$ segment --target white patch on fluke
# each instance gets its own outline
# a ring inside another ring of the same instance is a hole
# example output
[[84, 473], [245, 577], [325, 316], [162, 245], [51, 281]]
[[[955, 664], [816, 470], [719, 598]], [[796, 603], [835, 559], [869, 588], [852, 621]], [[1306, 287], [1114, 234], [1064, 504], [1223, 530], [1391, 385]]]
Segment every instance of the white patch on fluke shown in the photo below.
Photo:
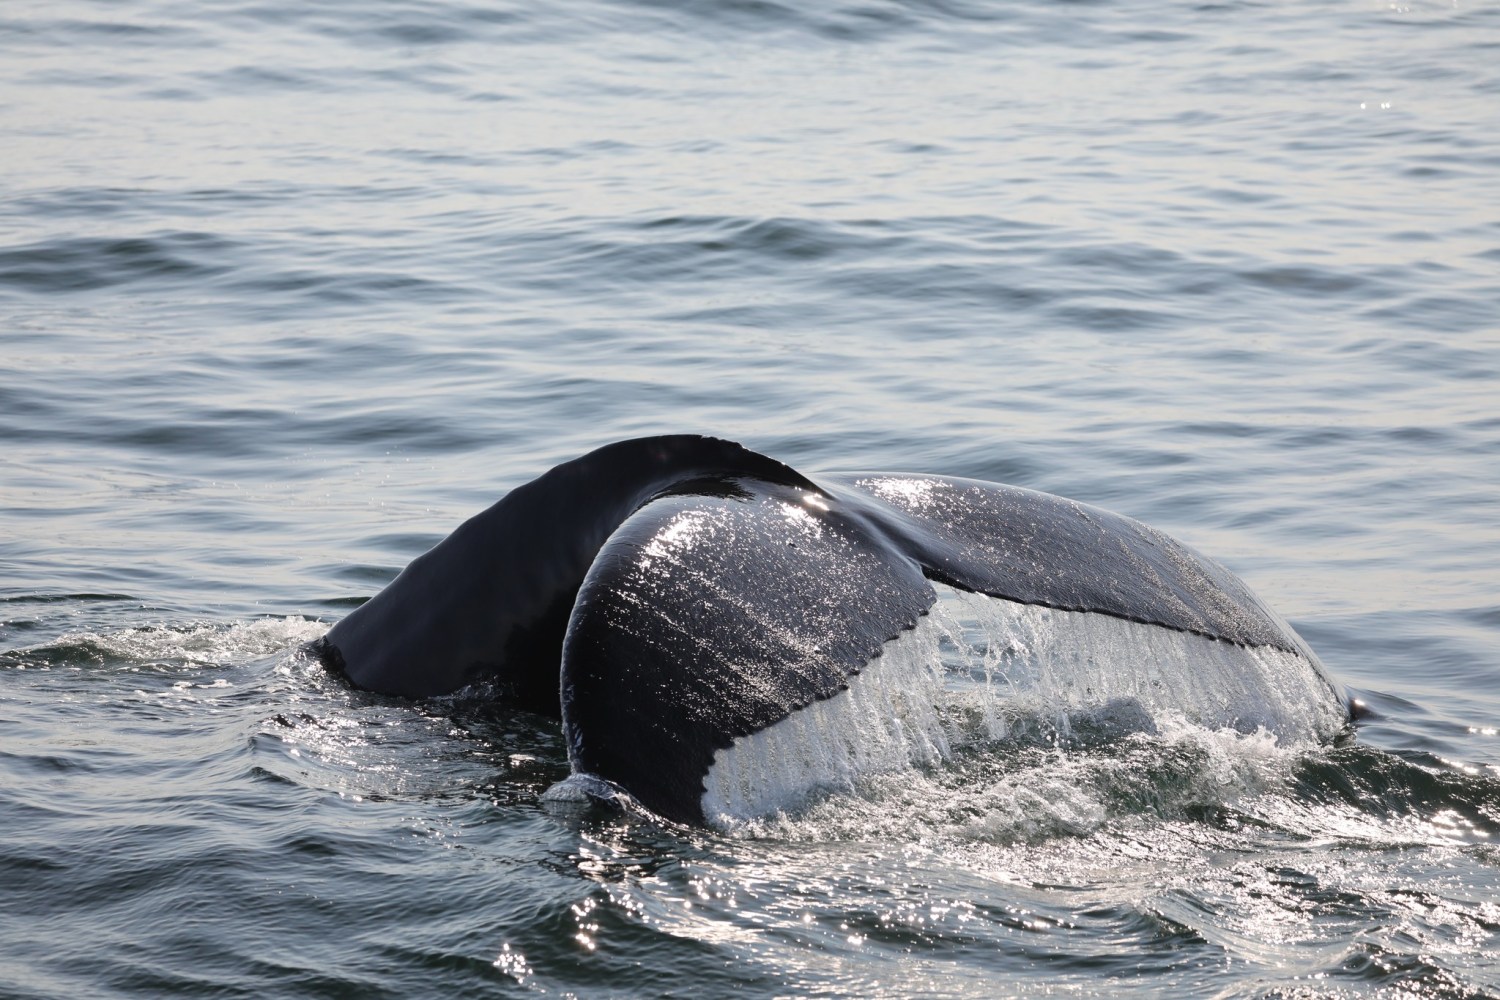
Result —
[[1183, 632], [1092, 613], [1060, 611], [942, 589], [943, 598], [917, 627], [894, 640], [841, 692], [716, 752], [700, 803], [707, 821], [722, 828], [801, 808], [819, 794], [854, 791], [859, 781], [905, 769], [935, 767], [965, 745], [993, 741], [1055, 745], [1071, 741], [1115, 740], [1133, 733], [1197, 731], [1253, 734], [1284, 746], [1309, 745], [1332, 738], [1346, 722], [1346, 709], [1316, 660], [1269, 647], [1248, 648]]
[[950, 753], [945, 726], [938, 710], [944, 678], [939, 649], [944, 624], [929, 615], [914, 629], [887, 643], [881, 656], [850, 680], [849, 688], [824, 701], [814, 703], [716, 753], [705, 782], [702, 810], [708, 823], [721, 826], [793, 807], [817, 792], [852, 790], [857, 778], [908, 767], [935, 764]]
[[1316, 743], [1333, 737], [1348, 719], [1338, 693], [1310, 651], [1301, 655], [1270, 647], [1246, 647], [1172, 629], [1092, 613], [1062, 611], [954, 592], [946, 604], [964, 619], [964, 644], [972, 663], [976, 653], [990, 696], [983, 699], [989, 738], [1007, 738], [1018, 724], [1044, 724], [1066, 739], [1078, 723], [1133, 719], [1132, 729], [1149, 731], [1183, 724], [1210, 730], [1229, 729], [1248, 734], [1264, 729], [1284, 743]]

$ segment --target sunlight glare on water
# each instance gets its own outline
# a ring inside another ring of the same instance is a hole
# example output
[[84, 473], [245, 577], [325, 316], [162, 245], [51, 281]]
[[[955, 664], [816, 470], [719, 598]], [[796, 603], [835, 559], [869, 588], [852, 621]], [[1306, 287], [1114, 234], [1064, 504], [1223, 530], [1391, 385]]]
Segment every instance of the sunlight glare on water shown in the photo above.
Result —
[[[1500, 572], [1500, 216], [1495, 209], [1500, 10], [1490, 1], [1120, 4], [583, 0], [552, 6], [375, 0], [362, 6], [21, 0], [0, 9], [0, 836], [0, 994], [19, 997], [511, 995], [1468, 997], [1500, 995]], [[806, 716], [800, 765], [747, 758], [727, 829], [700, 831], [539, 801], [570, 769], [557, 721], [508, 708], [483, 689], [423, 702], [358, 693], [297, 652], [468, 517], [551, 467], [610, 441], [664, 432], [714, 432], [817, 476], [829, 468], [942, 473], [1051, 491], [1142, 519], [1224, 562], [1297, 628], [1332, 678], [1184, 637], [1072, 627], [1066, 613], [943, 602], [950, 620], [871, 669], [860, 729], [840, 730], [832, 701]], [[1367, 714], [1343, 731], [1334, 693], [1347, 688]]]

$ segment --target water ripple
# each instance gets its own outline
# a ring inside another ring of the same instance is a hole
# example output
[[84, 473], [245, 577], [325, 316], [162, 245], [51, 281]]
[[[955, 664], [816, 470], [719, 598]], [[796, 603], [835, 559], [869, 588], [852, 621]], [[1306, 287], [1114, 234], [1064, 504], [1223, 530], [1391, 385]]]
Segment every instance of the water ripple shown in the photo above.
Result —
[[[1500, 164], [1494, 118], [1500, 9], [1435, 0], [1269, 8], [1252, 0], [1177, 4], [587, 0], [560, 6], [379, 0], [363, 5], [64, 1], [0, 6], [6, 182], [0, 201], [0, 721], [1, 993], [20, 995], [397, 996], [510, 992], [789, 995], [1478, 996], [1496, 985], [1500, 751], [1497, 462], [1500, 451], [1500, 230], [1486, 185]], [[803, 468], [938, 471], [1050, 489], [1146, 519], [1226, 562], [1287, 615], [1367, 709], [1351, 740], [1301, 756], [1256, 740], [1005, 747], [819, 804], [753, 836], [713, 837], [618, 816], [549, 814], [537, 799], [568, 767], [558, 727], [483, 697], [424, 704], [355, 693], [293, 652], [465, 518], [556, 463], [623, 436], [686, 431], [727, 435]]]
[[147, 237], [111, 239], [89, 238], [54, 240], [0, 251], [0, 288], [7, 286], [30, 292], [77, 292], [143, 281], [185, 282], [225, 273], [230, 265], [209, 263], [204, 257], [233, 256], [238, 248], [233, 242], [209, 233], [195, 232], [166, 232]]

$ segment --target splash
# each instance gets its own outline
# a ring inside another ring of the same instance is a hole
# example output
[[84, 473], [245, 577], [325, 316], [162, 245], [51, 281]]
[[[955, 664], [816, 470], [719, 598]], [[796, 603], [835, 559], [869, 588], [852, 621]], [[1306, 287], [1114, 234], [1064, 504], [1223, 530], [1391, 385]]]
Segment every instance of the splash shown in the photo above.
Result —
[[325, 633], [328, 624], [298, 616], [283, 618], [266, 618], [229, 624], [199, 623], [134, 627], [105, 633], [86, 631], [66, 633], [53, 642], [19, 651], [25, 662], [35, 666], [45, 666], [99, 662], [158, 667], [189, 667], [242, 664], [299, 646]]

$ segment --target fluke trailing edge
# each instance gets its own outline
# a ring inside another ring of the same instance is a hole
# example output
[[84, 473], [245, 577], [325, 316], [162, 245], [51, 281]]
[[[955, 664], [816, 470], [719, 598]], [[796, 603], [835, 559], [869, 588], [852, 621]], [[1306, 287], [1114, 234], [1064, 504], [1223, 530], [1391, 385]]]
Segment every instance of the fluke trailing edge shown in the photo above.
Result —
[[1229, 571], [1162, 533], [1128, 518], [1052, 495], [991, 483], [929, 475], [830, 473], [813, 481], [785, 465], [725, 440], [683, 435], [620, 441], [557, 467], [466, 522], [315, 643], [316, 655], [361, 688], [412, 698], [450, 693], [476, 681], [493, 681], [522, 707], [561, 716], [574, 774], [623, 791], [672, 821], [703, 823], [705, 782], [719, 754], [812, 704], [840, 695], [889, 642], [916, 625], [937, 599], [930, 581], [1016, 603], [1105, 616], [1205, 638], [1262, 658], [1267, 652], [1316, 675], [1327, 698], [1341, 697], [1308, 648]]

